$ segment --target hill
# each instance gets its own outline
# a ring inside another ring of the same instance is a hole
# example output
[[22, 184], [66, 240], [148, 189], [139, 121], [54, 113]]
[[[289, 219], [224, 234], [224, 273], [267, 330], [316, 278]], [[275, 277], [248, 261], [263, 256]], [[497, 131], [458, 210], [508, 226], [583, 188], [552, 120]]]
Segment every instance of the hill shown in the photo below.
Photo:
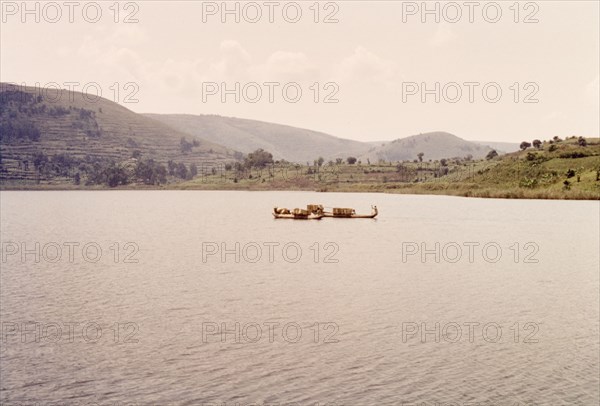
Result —
[[[48, 92], [29, 87], [18, 87], [0, 83], [0, 178], [3, 184], [34, 181], [38, 183], [51, 182], [55, 177], [74, 176], [82, 162], [104, 164], [111, 162], [121, 163], [128, 160], [151, 159], [163, 164], [172, 161], [186, 165], [201, 165], [234, 160], [234, 151], [203, 139], [179, 132], [163, 123], [133, 112], [118, 104], [103, 98], [90, 101], [90, 95], [65, 90]], [[55, 160], [54, 168], [46, 167]], [[79, 176], [87, 175], [84, 170]]]
[[457, 158], [434, 162], [405, 162], [397, 164], [389, 162], [336, 163], [320, 166], [314, 165], [306, 166], [287, 164], [261, 169], [234, 169], [177, 184], [176, 188], [191, 189], [265, 190], [312, 190], [332, 192], [380, 192], [418, 194], [433, 194], [496, 198], [563, 199], [600, 199], [600, 138], [574, 138], [548, 140], [537, 148], [532, 148], [488, 159], [476, 160]]
[[360, 158], [364, 161], [368, 159], [372, 162], [377, 162], [380, 160], [396, 162], [396, 161], [413, 160], [417, 158], [417, 154], [424, 153], [423, 159], [428, 160], [438, 160], [443, 158], [464, 157], [470, 155], [475, 159], [484, 158], [490, 150], [490, 148], [477, 143], [464, 140], [454, 135], [444, 132], [431, 132], [398, 139], [380, 146], [373, 147], [365, 154]]
[[519, 151], [519, 147], [520, 143], [503, 142], [483, 141], [472, 141], [475, 143], [482, 145], [482, 146], [491, 148], [495, 150], [500, 154], [509, 153]]
[[311, 162], [321, 156], [327, 160], [339, 157], [357, 156], [365, 153], [371, 147], [366, 143], [339, 138], [324, 133], [283, 125], [252, 120], [212, 115], [174, 115], [146, 114], [146, 116], [162, 122], [191, 136], [199, 137], [245, 153], [261, 148], [272, 153], [275, 159], [284, 159], [288, 161], [302, 163]]

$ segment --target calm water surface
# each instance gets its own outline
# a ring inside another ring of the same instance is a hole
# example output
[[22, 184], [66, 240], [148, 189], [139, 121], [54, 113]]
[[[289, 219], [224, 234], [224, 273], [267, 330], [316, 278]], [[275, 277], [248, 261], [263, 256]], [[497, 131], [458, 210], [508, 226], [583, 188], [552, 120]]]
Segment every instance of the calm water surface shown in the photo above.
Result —
[[[500, 404], [597, 405], [599, 401], [599, 202], [482, 200], [446, 197], [368, 194], [328, 194], [289, 192], [4, 192], [0, 195], [2, 255], [0, 279], [2, 333], [0, 399], [3, 404], [198, 404], [398, 405], [404, 403]], [[272, 206], [298, 207], [309, 203], [356, 208], [358, 212], [369, 212], [372, 203], [381, 210], [377, 220], [326, 219], [319, 221], [273, 220]]]

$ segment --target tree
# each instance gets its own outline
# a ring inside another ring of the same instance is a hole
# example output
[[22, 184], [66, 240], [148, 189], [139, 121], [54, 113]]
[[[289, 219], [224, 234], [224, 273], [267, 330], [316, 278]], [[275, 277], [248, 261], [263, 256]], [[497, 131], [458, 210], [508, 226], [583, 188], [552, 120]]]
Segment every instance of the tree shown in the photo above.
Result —
[[182, 137], [180, 140], [180, 144], [181, 152], [185, 154], [192, 151], [193, 145], [193, 144], [187, 141], [185, 137]]
[[534, 139], [532, 143], [533, 145], [536, 149], [540, 149], [540, 148], [542, 144], [542, 142], [538, 139]]
[[324, 161], [325, 161], [323, 157], [319, 157], [317, 160], [317, 163], [320, 168], [323, 165]]
[[350, 165], [352, 165], [356, 163], [357, 159], [358, 158], [352, 157], [348, 157], [347, 159], [347, 163]]
[[550, 152], [554, 152], [557, 148], [558, 147], [554, 144], [550, 145], [550, 146], [548, 150]]
[[417, 155], [419, 162], [422, 162], [423, 160], [424, 153], [423, 152], [419, 152]]
[[447, 166], [447, 160], [445, 159], [441, 159], [440, 161], [440, 165], [443, 167]]
[[34, 153], [33, 161], [34, 167], [39, 170], [40, 168], [48, 162], [48, 158], [43, 152], [39, 152], [35, 154]]
[[178, 163], [176, 169], [176, 176], [182, 179], [187, 179], [188, 177], [188, 170], [184, 163]]
[[343, 159], [341, 158], [336, 158], [336, 159], [335, 163], [339, 165], [341, 165], [343, 161]]
[[125, 185], [129, 182], [126, 171], [122, 168], [117, 165], [113, 161], [109, 167], [105, 169], [104, 173], [104, 177], [108, 186], [112, 188], [121, 185]]
[[530, 147], [531, 147], [531, 143], [530, 143], [526, 141], [522, 141], [520, 145], [520, 149], [524, 151], [525, 150]]
[[155, 169], [156, 178], [156, 182], [159, 184], [163, 184], [167, 182], [167, 171], [164, 165], [158, 163]]
[[247, 157], [244, 160], [244, 165], [248, 168], [264, 168], [268, 164], [273, 164], [273, 158], [272, 154], [262, 149], [258, 149], [253, 152], [249, 153]]
[[190, 174], [192, 178], [196, 176], [198, 173], [198, 169], [196, 164], [194, 163], [193, 162], [190, 166]]
[[587, 142], [586, 139], [581, 136], [580, 136], [578, 140], [578, 145], [583, 147], [587, 146]]
[[491, 152], [490, 150], [486, 156], [486, 159], [489, 160], [490, 160], [498, 156], [498, 154], [496, 150], [492, 149]]
[[135, 173], [136, 177], [146, 184], [153, 185], [157, 184], [166, 183], [167, 170], [163, 165], [158, 163], [152, 159], [148, 159], [146, 160], [139, 160], [135, 169]]
[[167, 164], [168, 170], [168, 174], [171, 176], [175, 176], [177, 167], [176, 163], [172, 160], [169, 160]]
[[561, 141], [560, 137], [556, 136], [554, 136], [553, 139], [555, 142], [559, 142]]

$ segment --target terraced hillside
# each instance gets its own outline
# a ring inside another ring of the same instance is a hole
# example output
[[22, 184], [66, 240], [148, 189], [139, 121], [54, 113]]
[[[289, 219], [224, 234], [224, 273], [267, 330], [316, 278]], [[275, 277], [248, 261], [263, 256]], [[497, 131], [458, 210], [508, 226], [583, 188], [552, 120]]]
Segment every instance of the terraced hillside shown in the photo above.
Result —
[[170, 126], [188, 134], [206, 139], [240, 151], [244, 153], [248, 153], [260, 148], [271, 152], [275, 159], [284, 159], [291, 162], [305, 163], [321, 157], [326, 160], [360, 155], [366, 152], [371, 146], [367, 143], [339, 138], [331, 135], [315, 131], [278, 124], [238, 118], [213, 115], [157, 114], [147, 114], [148, 117], [161, 121]]
[[42, 154], [45, 160], [52, 161], [53, 157], [60, 156], [63, 161], [75, 162], [96, 161], [121, 163], [133, 160], [151, 159], [164, 164], [171, 161], [189, 166], [209, 165], [235, 160], [235, 151], [197, 137], [182, 133], [156, 120], [137, 114], [118, 104], [105, 99], [89, 100], [81, 93], [64, 90], [43, 92], [35, 88], [0, 84], [0, 180], [5, 184], [20, 182], [52, 183], [54, 178], [73, 175], [77, 168], [70, 168], [68, 173], [39, 170], [33, 163]]

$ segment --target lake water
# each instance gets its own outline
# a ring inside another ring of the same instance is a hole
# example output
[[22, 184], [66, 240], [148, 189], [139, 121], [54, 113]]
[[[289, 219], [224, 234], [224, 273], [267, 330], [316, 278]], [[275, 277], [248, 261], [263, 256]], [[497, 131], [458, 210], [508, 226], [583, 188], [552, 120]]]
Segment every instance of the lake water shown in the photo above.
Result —
[[[206, 405], [291, 404], [305, 405], [496, 404], [594, 405], [599, 403], [599, 202], [500, 200], [429, 196], [287, 192], [108, 191], [104, 192], [1, 192], [2, 258], [0, 280], [2, 330], [0, 399], [3, 404], [147, 404]], [[361, 214], [377, 204], [380, 214], [376, 220], [325, 219], [318, 221], [274, 220], [272, 206], [299, 207], [309, 203], [355, 208]]]

